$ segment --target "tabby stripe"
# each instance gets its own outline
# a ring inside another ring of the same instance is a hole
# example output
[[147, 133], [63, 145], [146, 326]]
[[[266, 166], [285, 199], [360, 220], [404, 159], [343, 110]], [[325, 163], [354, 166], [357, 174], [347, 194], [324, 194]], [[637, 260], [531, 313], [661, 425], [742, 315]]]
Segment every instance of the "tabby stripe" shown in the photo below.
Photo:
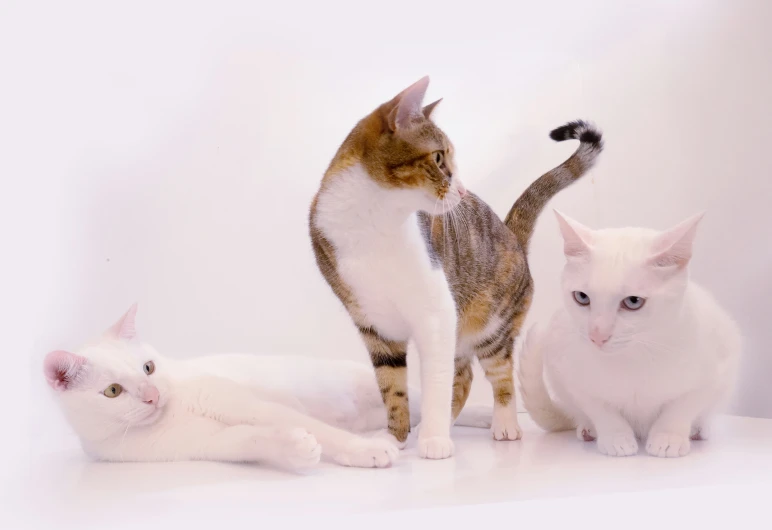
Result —
[[508, 334], [503, 334], [495, 344], [493, 347], [488, 348], [486, 352], [478, 353], [478, 358], [490, 358], [495, 356], [501, 352], [507, 346], [507, 342], [512, 342], [515, 340]]
[[388, 355], [373, 353], [371, 353], [371, 359], [372, 363], [375, 368], [387, 367], [394, 368], [403, 368], [407, 366], [407, 358], [406, 353], [404, 353], [393, 355]]

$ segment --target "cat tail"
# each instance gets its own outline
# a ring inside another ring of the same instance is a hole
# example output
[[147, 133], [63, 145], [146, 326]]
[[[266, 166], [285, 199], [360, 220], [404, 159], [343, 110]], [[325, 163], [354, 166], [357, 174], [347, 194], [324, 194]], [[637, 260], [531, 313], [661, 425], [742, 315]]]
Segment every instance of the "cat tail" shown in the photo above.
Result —
[[577, 150], [563, 163], [544, 174], [530, 185], [515, 202], [505, 219], [505, 224], [516, 236], [521, 246], [526, 252], [539, 214], [553, 196], [583, 176], [594, 164], [597, 157], [603, 149], [602, 133], [594, 125], [578, 119], [551, 131], [550, 137], [557, 142], [578, 138], [580, 144]]
[[559, 431], [570, 430], [576, 427], [574, 421], [562, 410], [558, 407], [549, 394], [544, 378], [542, 353], [539, 344], [539, 338], [537, 333], [536, 326], [532, 326], [528, 333], [520, 355], [518, 373], [523, 403], [529, 414], [536, 424], [548, 431]]

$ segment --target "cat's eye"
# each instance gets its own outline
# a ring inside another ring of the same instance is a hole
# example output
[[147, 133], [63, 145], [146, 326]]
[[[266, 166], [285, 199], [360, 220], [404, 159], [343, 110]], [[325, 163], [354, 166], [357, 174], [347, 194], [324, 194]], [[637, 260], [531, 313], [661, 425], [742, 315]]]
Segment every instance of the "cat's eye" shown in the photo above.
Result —
[[149, 375], [153, 374], [155, 370], [155, 365], [153, 361], [148, 361], [148, 362], [144, 364], [143, 369], [146, 374]]
[[438, 167], [442, 165], [444, 160], [444, 156], [442, 151], [435, 151], [434, 154], [434, 160]]
[[112, 384], [104, 390], [103, 394], [109, 398], [114, 398], [118, 396], [122, 393], [123, 389], [120, 384]]
[[573, 296], [574, 300], [581, 306], [586, 306], [590, 305], [590, 300], [589, 296], [585, 293], [580, 291], [574, 291]]
[[631, 311], [635, 311], [641, 309], [644, 305], [646, 300], [644, 298], [637, 296], [629, 296], [623, 300], [621, 304], [623, 308]]

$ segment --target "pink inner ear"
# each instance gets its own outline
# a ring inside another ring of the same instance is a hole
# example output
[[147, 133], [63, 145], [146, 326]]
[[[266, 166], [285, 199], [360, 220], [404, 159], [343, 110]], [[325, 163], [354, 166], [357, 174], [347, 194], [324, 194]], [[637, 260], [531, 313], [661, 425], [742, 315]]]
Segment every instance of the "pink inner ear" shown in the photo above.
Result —
[[422, 102], [429, 84], [429, 77], [427, 75], [406, 89], [402, 94], [396, 109], [396, 113], [394, 117], [394, 124], [396, 128], [402, 128], [407, 127], [414, 118], [422, 116]]
[[135, 302], [129, 309], [108, 331], [108, 335], [109, 335], [115, 338], [126, 340], [132, 340], [137, 337], [136, 326], [136, 315], [138, 307]]
[[76, 354], [61, 350], [49, 352], [44, 361], [44, 374], [49, 385], [56, 390], [67, 390], [77, 379], [82, 369], [86, 362], [86, 358]]
[[590, 229], [571, 219], [557, 210], [554, 210], [557, 218], [562, 237], [564, 241], [564, 254], [568, 257], [578, 257], [586, 255], [591, 250], [589, 246], [592, 240], [592, 233]]

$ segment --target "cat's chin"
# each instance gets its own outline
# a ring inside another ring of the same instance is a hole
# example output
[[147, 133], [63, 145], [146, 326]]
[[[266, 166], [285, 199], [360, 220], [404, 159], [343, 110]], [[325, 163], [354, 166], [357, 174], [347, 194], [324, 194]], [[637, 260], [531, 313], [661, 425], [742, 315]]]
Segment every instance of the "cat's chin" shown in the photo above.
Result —
[[149, 412], [145, 417], [135, 422], [134, 426], [146, 426], [151, 425], [155, 423], [160, 419], [164, 412], [164, 407], [157, 407], [149, 411]]

